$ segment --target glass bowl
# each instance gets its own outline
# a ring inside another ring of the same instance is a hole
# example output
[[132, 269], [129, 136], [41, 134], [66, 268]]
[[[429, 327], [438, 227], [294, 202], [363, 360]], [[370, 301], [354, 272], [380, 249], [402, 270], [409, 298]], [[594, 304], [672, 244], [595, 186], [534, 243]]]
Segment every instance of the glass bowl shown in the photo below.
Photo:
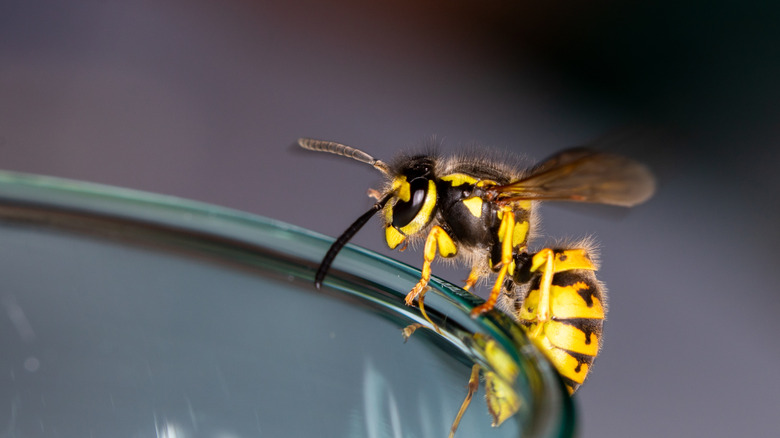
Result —
[[[414, 307], [405, 306], [402, 299], [419, 278], [419, 270], [366, 250], [349, 245], [338, 255], [321, 291], [313, 287], [314, 272], [333, 239], [281, 222], [182, 199], [46, 177], [0, 172], [0, 316], [0, 382], [0, 429], [9, 436], [63, 437], [140, 436], [175, 437], [325, 436], [330, 437], [446, 437], [464, 398], [473, 365], [478, 364], [483, 380], [457, 430], [457, 437], [567, 437], [573, 435], [573, 406], [554, 369], [508, 318], [496, 312], [471, 320], [468, 311], [482, 300], [435, 277], [424, 301], [430, 322]], [[485, 401], [484, 382], [496, 376], [518, 404], [517, 412], [494, 428]], [[405, 343], [401, 331], [412, 324], [422, 325]]]

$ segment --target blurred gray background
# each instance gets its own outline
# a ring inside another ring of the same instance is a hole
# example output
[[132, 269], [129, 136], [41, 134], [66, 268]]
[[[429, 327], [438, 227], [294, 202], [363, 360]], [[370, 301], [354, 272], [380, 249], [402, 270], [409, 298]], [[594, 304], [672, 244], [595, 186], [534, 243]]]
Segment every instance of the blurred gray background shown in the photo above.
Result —
[[[777, 271], [780, 114], [778, 11], [750, 1], [731, 6], [725, 2], [554, 2], [392, 1], [275, 2], [137, 1], [35, 2], [6, 0], [0, 3], [0, 168], [92, 181], [189, 198], [256, 213], [335, 236], [371, 205], [365, 189], [377, 186], [379, 175], [370, 167], [339, 158], [297, 151], [291, 145], [300, 135], [335, 140], [361, 147], [379, 158], [390, 159], [398, 150], [419, 147], [435, 136], [445, 153], [480, 144], [540, 159], [560, 149], [599, 140], [608, 148], [637, 158], [652, 166], [660, 182], [653, 201], [629, 211], [608, 207], [544, 205], [544, 237], [596, 235], [602, 246], [601, 278], [609, 286], [611, 298], [604, 349], [587, 384], [577, 394], [582, 437], [774, 436], [780, 428], [780, 381], [775, 370], [780, 362], [780, 291], [773, 273]], [[420, 253], [389, 253], [375, 222], [357, 236], [353, 242], [420, 266]], [[464, 273], [436, 265], [434, 273], [459, 284]]]

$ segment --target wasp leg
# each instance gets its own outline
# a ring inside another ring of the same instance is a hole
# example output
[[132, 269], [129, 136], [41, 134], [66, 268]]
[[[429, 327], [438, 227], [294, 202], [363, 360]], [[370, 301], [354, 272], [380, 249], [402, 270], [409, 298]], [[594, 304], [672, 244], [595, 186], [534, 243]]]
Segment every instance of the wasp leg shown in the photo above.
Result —
[[406, 326], [402, 331], [402, 335], [404, 340], [404, 343], [412, 336], [417, 329], [424, 327], [424, 325], [420, 323], [417, 323]]
[[[420, 328], [426, 327], [421, 323], [415, 323], [405, 326], [402, 331], [402, 336], [405, 344], [411, 336]], [[418, 302], [422, 315], [434, 329], [437, 333], [442, 334], [437, 324], [434, 323], [428, 316], [424, 309], [424, 293], [419, 296]]]
[[427, 314], [425, 310], [424, 301], [424, 293], [419, 296], [418, 301], [419, 308], [422, 315], [431, 325], [435, 331], [439, 334], [441, 334], [441, 330], [439, 329], [438, 325], [433, 322]]
[[550, 318], [550, 299], [552, 282], [555, 271], [555, 254], [553, 250], [549, 249], [543, 249], [533, 256], [531, 270], [533, 272], [541, 268], [542, 272], [539, 288], [539, 303], [536, 315], [537, 325], [535, 329], [529, 336], [536, 337], [541, 336], [545, 328], [545, 324]]
[[436, 255], [437, 251], [444, 257], [450, 257], [455, 255], [457, 251], [455, 244], [447, 233], [440, 226], [433, 226], [426, 239], [423, 253], [424, 261], [420, 280], [406, 296], [405, 301], [406, 305], [412, 305], [415, 299], [425, 291], [431, 275], [431, 264]]
[[537, 328], [529, 335], [536, 336], [541, 334], [544, 323], [551, 319], [551, 302], [553, 278], [555, 274], [566, 271], [577, 270], [577, 269], [590, 271], [595, 270], [595, 266], [588, 256], [586, 251], [581, 249], [557, 250], [546, 248], [534, 254], [531, 260], [530, 272], [536, 272], [541, 270], [541, 277], [539, 287], [539, 304], [536, 312]]
[[469, 289], [475, 285], [481, 276], [481, 271], [482, 271], [481, 267], [476, 263], [472, 268], [467, 279], [466, 280], [463, 289], [468, 291]]
[[503, 288], [505, 278], [510, 267], [514, 268], [513, 263], [513, 236], [515, 225], [515, 221], [514, 214], [509, 210], [504, 210], [502, 217], [502, 221], [499, 230], [499, 237], [501, 244], [501, 256], [500, 267], [496, 281], [487, 300], [482, 304], [474, 308], [471, 312], [472, 318], [489, 311], [493, 309]]
[[[437, 250], [444, 257], [450, 257], [456, 254], [457, 248], [448, 234], [440, 226], [434, 226], [427, 237], [424, 249], [424, 261], [420, 280], [415, 286], [407, 295], [405, 299], [406, 305], [412, 305], [416, 298], [422, 315], [426, 319], [437, 333], [442, 333], [438, 326], [434, 323], [426, 313], [424, 305], [424, 297], [431, 274], [431, 264], [435, 257]], [[421, 324], [413, 324], [404, 328], [403, 335], [405, 341], [419, 328], [424, 326]]]
[[[437, 324], [431, 320], [431, 319], [425, 311], [425, 306], [424, 301], [425, 295], [423, 293], [417, 301], [420, 307], [420, 312], [425, 319], [438, 334], [441, 334], [441, 330]], [[401, 334], [404, 338], [404, 343], [409, 340], [417, 329], [425, 327], [425, 324], [421, 324], [419, 323], [410, 324], [405, 327], [401, 332]]]
[[483, 371], [485, 391], [485, 396], [488, 406], [489, 413], [493, 420], [491, 425], [496, 428], [509, 418], [518, 412], [522, 403], [522, 400], [512, 386], [512, 384], [495, 372], [489, 371]]
[[467, 409], [470, 404], [472, 398], [478, 389], [479, 385], [479, 379], [480, 365], [476, 364], [472, 368], [471, 374], [467, 385], [468, 391], [466, 396], [461, 406], [451, 427], [449, 438], [453, 438], [461, 420]]
[[[418, 303], [422, 316], [428, 321], [431, 326], [438, 334], [443, 334], [437, 324], [432, 321], [425, 310], [424, 303], [424, 298], [425, 294], [423, 292], [418, 299]], [[404, 339], [404, 344], [412, 335], [416, 330], [420, 328], [425, 327], [425, 325], [420, 323], [416, 323], [406, 326], [402, 331], [402, 335]]]

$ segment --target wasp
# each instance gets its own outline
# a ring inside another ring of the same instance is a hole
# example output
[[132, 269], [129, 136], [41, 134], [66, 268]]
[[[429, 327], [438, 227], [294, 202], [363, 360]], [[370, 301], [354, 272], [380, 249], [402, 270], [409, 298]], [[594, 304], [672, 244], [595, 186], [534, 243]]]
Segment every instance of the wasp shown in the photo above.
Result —
[[348, 228], [330, 247], [315, 276], [315, 285], [319, 288], [336, 255], [351, 238], [378, 212], [383, 220], [386, 244], [392, 249], [423, 242], [421, 278], [406, 296], [405, 303], [411, 305], [423, 296], [431, 275], [431, 264], [438, 257], [463, 262], [472, 268], [462, 288], [470, 290], [482, 279], [492, 279], [492, 287], [485, 301], [473, 309], [471, 315], [475, 317], [497, 307], [512, 315], [555, 366], [572, 394], [583, 381], [600, 347], [602, 324], [606, 314], [605, 289], [595, 276], [598, 266], [593, 246], [588, 240], [572, 245], [558, 245], [533, 251], [528, 248], [538, 228], [534, 209], [540, 201], [574, 201], [631, 207], [646, 201], [654, 191], [654, 178], [646, 166], [626, 157], [586, 148], [566, 149], [528, 169], [519, 168], [501, 160], [464, 156], [442, 157], [435, 154], [403, 155], [388, 164], [358, 149], [338, 143], [302, 138], [297, 142], [302, 148], [344, 156], [371, 165], [386, 177], [382, 189], [368, 191], [378, 201]]

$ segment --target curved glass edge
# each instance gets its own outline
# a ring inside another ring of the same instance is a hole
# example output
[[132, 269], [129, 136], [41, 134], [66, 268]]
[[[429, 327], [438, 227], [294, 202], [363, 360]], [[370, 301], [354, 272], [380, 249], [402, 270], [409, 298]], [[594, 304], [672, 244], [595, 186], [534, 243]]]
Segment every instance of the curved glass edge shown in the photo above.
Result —
[[[317, 264], [334, 240], [330, 237], [283, 222], [240, 211], [186, 199], [105, 185], [8, 171], [0, 171], [0, 207], [19, 205], [106, 216], [198, 233], [257, 245]], [[575, 411], [573, 403], [554, 368], [509, 317], [497, 311], [473, 319], [468, 315], [473, 307], [482, 303], [482, 299], [446, 281], [432, 277], [426, 297], [426, 310], [437, 324], [457, 327], [471, 334], [485, 332], [494, 339], [521, 369], [536, 369], [541, 379], [528, 382], [533, 392], [531, 399], [538, 405], [532, 408], [543, 415], [534, 415], [532, 424], [526, 424], [525, 437], [572, 437], [575, 432]], [[351, 288], [340, 288], [338, 271], [373, 279], [378, 276], [365, 270], [365, 262], [368, 258], [377, 271], [384, 273], [390, 270], [396, 273], [394, 284], [380, 284], [387, 290], [394, 291], [399, 303], [411, 287], [419, 280], [420, 270], [369, 250], [348, 244], [333, 263], [333, 274], [326, 279], [325, 286], [350, 292]], [[439, 334], [467, 354], [474, 349], [455, 331], [444, 330]], [[429, 325], [416, 308], [401, 306], [394, 309], [423, 325]], [[306, 244], [292, 247], [288, 243], [293, 238]], [[390, 303], [376, 299], [377, 304], [385, 306]], [[375, 300], [368, 294], [361, 299]], [[0, 208], [0, 218], [7, 214]], [[361, 270], [353, 269], [360, 264]]]

